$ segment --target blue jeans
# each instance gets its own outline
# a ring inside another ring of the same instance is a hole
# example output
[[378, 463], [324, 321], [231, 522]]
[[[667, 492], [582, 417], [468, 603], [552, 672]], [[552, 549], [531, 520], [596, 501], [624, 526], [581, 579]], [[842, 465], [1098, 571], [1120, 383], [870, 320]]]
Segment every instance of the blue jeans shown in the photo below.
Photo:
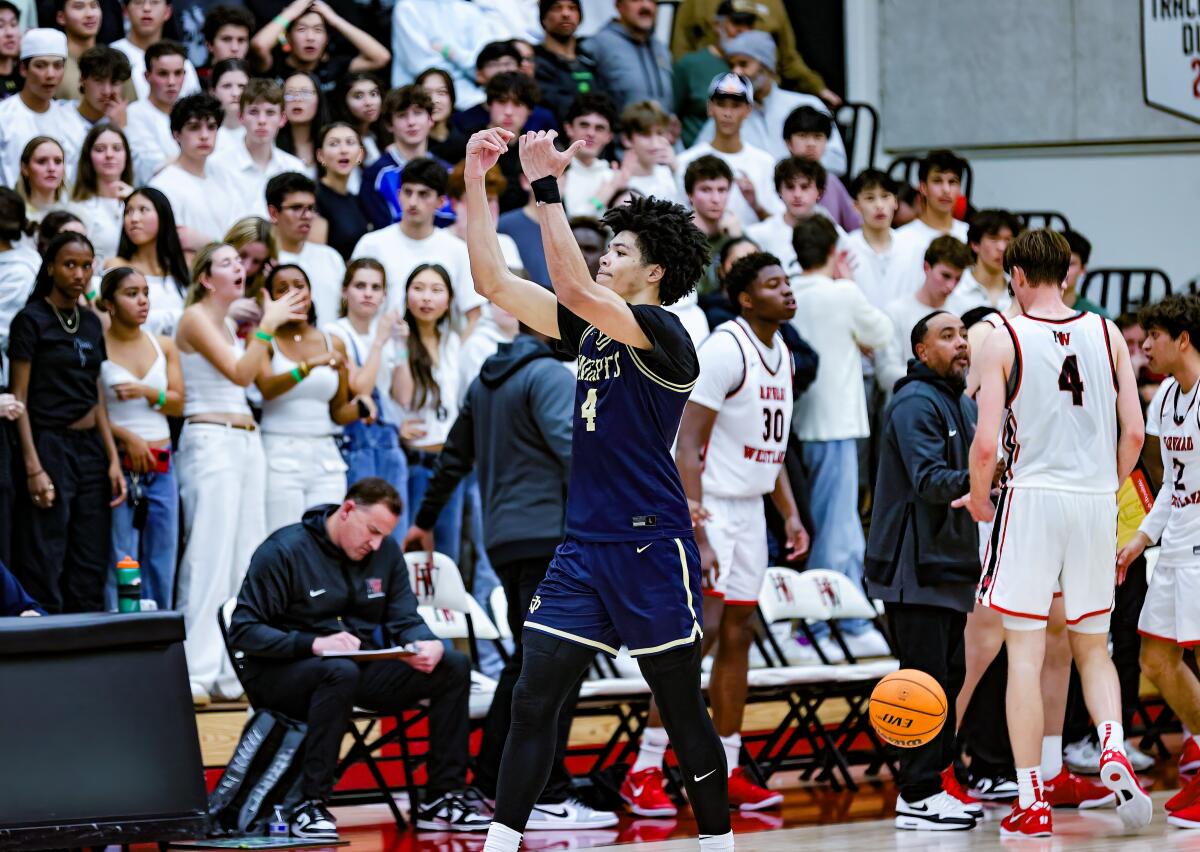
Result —
[[[348, 468], [346, 476], [349, 487], [366, 477], [380, 477], [395, 487], [407, 504], [408, 465], [403, 451], [400, 446], [397, 432], [393, 426], [381, 423], [369, 424], [357, 421], [346, 426], [339, 444], [343, 458]], [[392, 532], [393, 538], [401, 542], [409, 526], [401, 521]], [[410, 515], [406, 505], [402, 521]]]
[[[465, 498], [469, 507], [471, 518], [468, 536], [472, 543], [475, 554], [474, 572], [471, 593], [484, 611], [490, 613], [490, 595], [495, 588], [500, 585], [500, 581], [490, 562], [485, 548], [483, 514], [480, 491], [476, 474], [473, 470], [462, 483], [466, 488]], [[483, 673], [497, 679], [504, 664], [499, 652], [492, 642], [480, 642], [479, 646], [480, 668]]]
[[[807, 561], [807, 567], [834, 570], [848, 577], [862, 587], [865, 541], [858, 511], [858, 452], [855, 438], [835, 441], [803, 442], [803, 462], [808, 474], [811, 492], [810, 508], [814, 524], [811, 549]], [[852, 635], [861, 634], [872, 627], [871, 622], [861, 619], [841, 620], [842, 631]], [[823, 622], [811, 625], [818, 638], [827, 634], [828, 628]]]
[[[457, 563], [460, 556], [460, 546], [464, 497], [466, 490], [464, 482], [460, 482], [443, 508], [434, 527], [435, 546], [438, 552], [443, 553]], [[406, 521], [403, 526], [406, 530], [413, 523], [432, 476], [433, 459], [424, 453], [422, 460], [409, 466], [407, 483], [408, 503], [406, 507]]]
[[[112, 555], [105, 588], [106, 603], [111, 610], [117, 608], [116, 562], [128, 554], [140, 563], [142, 600], [155, 600], [160, 610], [168, 610], [174, 607], [174, 588], [179, 537], [179, 493], [173, 467], [166, 473], [126, 474], [128, 498], [111, 512], [112, 538]], [[139, 531], [135, 528], [135, 495], [146, 504], [144, 528]]]

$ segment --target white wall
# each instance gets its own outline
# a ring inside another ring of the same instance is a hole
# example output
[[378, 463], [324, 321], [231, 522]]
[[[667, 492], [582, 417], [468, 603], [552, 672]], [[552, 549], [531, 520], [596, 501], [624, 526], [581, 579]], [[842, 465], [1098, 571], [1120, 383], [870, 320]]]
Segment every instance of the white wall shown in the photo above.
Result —
[[[1155, 266], [1167, 272], [1177, 290], [1200, 273], [1200, 144], [1192, 142], [1037, 148], [1008, 147], [961, 150], [975, 170], [972, 203], [977, 207], [1059, 210], [1066, 215], [1074, 227], [1090, 239], [1094, 247], [1091, 266]], [[879, 0], [846, 0], [848, 98], [879, 104], [884, 91], [880, 78]], [[886, 123], [881, 129], [881, 151], [876, 164], [883, 168], [898, 152], [889, 149]], [[1014, 32], [996, 34], [995, 48], [1001, 51], [1006, 40], [1020, 37], [1019, 22], [1014, 22]], [[1103, 51], [1102, 42], [1093, 47]]]

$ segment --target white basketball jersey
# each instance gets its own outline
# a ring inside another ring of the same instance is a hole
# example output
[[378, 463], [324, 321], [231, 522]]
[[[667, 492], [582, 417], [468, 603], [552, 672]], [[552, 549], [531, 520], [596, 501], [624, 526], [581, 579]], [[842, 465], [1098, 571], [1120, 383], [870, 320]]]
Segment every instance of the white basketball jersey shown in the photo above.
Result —
[[1169, 499], [1169, 513], [1161, 538], [1161, 559], [1177, 564], [1200, 565], [1200, 399], [1200, 383], [1185, 395], [1174, 378], [1164, 381], [1164, 393], [1158, 410], [1149, 413], [1159, 418], [1159, 438], [1164, 466], [1162, 492], [1156, 503], [1156, 511], [1159, 500]]
[[712, 334], [727, 333], [737, 340], [744, 364], [743, 381], [723, 402], [717, 415], [703, 461], [702, 483], [703, 493], [729, 497], [749, 497], [765, 495], [773, 491], [786, 452], [792, 411], [792, 360], [782, 336], [776, 332], [771, 352], [766, 358], [751, 337], [753, 333], [741, 319], [735, 319], [721, 324]]
[[1008, 464], [1006, 483], [1013, 487], [1043, 488], [1089, 493], [1114, 493], [1118, 490], [1116, 456], [1118, 435], [1116, 375], [1107, 320], [1097, 314], [1081, 313], [1071, 319], [1050, 321], [1023, 315], [1008, 320], [1015, 341], [1015, 356], [1010, 380], [1009, 413], [1002, 440]]

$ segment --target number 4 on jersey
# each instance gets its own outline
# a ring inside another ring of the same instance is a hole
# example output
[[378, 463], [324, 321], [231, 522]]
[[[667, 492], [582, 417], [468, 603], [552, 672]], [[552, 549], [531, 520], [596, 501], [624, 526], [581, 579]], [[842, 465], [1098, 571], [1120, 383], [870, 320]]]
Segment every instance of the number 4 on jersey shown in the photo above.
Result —
[[597, 415], [597, 389], [592, 388], [587, 391], [586, 397], [580, 409], [580, 417], [586, 421], [586, 431], [590, 432], [594, 432], [596, 427], [595, 423]]
[[1073, 406], [1083, 406], [1083, 399], [1084, 385], [1080, 374], [1076, 355], [1072, 354], [1065, 357], [1058, 380], [1058, 385], [1060, 390], [1071, 394]]

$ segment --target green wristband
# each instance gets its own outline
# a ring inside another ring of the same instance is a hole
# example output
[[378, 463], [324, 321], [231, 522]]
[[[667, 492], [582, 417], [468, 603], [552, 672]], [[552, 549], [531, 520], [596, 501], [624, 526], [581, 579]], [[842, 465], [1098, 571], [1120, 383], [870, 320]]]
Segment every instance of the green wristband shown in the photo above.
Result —
[[158, 398], [157, 402], [152, 406], [157, 410], [162, 410], [165, 405], [166, 399], [166, 394], [164, 390], [160, 390], [158, 394]]
[[260, 329], [255, 331], [255, 338], [269, 344], [273, 339], [273, 335]]
[[300, 369], [297, 367], [291, 370], [290, 374], [298, 384], [303, 381], [304, 377], [301, 373]]

